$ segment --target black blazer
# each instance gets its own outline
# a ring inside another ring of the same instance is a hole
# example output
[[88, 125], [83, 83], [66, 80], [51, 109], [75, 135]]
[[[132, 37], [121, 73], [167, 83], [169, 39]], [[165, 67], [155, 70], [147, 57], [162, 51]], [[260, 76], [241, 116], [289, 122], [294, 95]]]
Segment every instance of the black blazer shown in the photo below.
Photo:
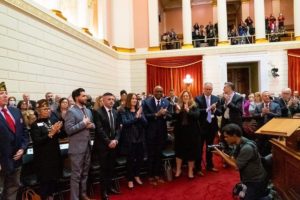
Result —
[[[243, 105], [243, 97], [240, 95], [236, 93], [235, 93], [231, 101], [227, 106], [229, 109], [229, 121], [238, 125], [242, 126]], [[225, 124], [224, 123], [224, 115], [226, 108], [225, 99], [223, 98], [221, 99], [222, 117], [222, 128]]]
[[[292, 106], [288, 108], [286, 103], [285, 102], [282, 98], [280, 98], [274, 101], [274, 102], [278, 103], [281, 109], [281, 117], [292, 117], [297, 111], [298, 106], [294, 107], [295, 106]], [[291, 116], [288, 116], [288, 114], [290, 111]]]
[[207, 125], [211, 125], [214, 132], [218, 131], [218, 121], [217, 116], [221, 116], [222, 114], [221, 108], [220, 105], [220, 101], [218, 97], [214, 95], [211, 95], [210, 103], [211, 105], [215, 103], [217, 103], [216, 105], [216, 109], [214, 113], [212, 113], [213, 119], [212, 117], [212, 122], [209, 124], [207, 121], [207, 113], [206, 111], [207, 107], [205, 95], [204, 94], [196, 97], [195, 100], [200, 110], [200, 117], [199, 119], [201, 128], [205, 128]]
[[100, 108], [94, 113], [94, 122], [96, 127], [95, 130], [95, 137], [94, 148], [98, 153], [102, 154], [102, 153], [110, 150], [108, 146], [111, 141], [111, 140], [115, 140], [119, 141], [120, 137], [120, 124], [117, 119], [117, 111], [114, 109], [112, 109], [113, 119], [114, 117], [114, 123], [115, 127], [114, 128], [114, 132], [111, 132], [111, 130], [109, 122], [109, 117], [107, 112], [104, 106]]
[[167, 99], [161, 98], [160, 100], [160, 104], [162, 108], [167, 108], [168, 112], [166, 116], [154, 117], [157, 112], [157, 110], [154, 96], [143, 101], [142, 108], [143, 106], [143, 111], [148, 122], [146, 137], [146, 142], [150, 143], [151, 144], [163, 144], [166, 142], [167, 138], [167, 128], [166, 121], [172, 119], [172, 109], [170, 103]]
[[11, 131], [5, 119], [2, 114], [1, 112], [0, 115], [0, 164], [3, 172], [5, 173], [9, 173], [13, 172], [15, 168], [21, 166], [22, 162], [22, 158], [17, 161], [13, 160], [13, 157], [15, 154], [19, 149], [23, 149], [25, 154], [28, 143], [28, 133], [27, 129], [24, 124], [23, 121], [22, 115], [19, 109], [13, 107], [9, 107], [7, 108], [13, 117], [15, 121], [16, 128], [16, 132], [14, 133]]

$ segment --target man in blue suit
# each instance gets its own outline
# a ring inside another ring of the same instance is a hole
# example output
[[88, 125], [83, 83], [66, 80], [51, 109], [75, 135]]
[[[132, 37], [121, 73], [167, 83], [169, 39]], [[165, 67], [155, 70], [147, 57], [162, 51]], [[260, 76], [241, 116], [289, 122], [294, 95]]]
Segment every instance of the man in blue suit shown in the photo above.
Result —
[[158, 183], [164, 183], [160, 176], [161, 162], [161, 155], [162, 151], [167, 139], [167, 126], [166, 121], [171, 119], [171, 109], [170, 102], [166, 99], [162, 98], [163, 94], [163, 88], [160, 86], [156, 86], [154, 89], [154, 97], [149, 98], [143, 101], [143, 111], [148, 121], [148, 125], [146, 133], [146, 138], [148, 158], [149, 168], [149, 177], [150, 184], [155, 185]]
[[16, 200], [17, 191], [20, 185], [20, 176], [22, 160], [22, 157], [26, 150], [28, 143], [28, 135], [27, 130], [23, 122], [22, 116], [20, 111], [16, 108], [12, 107], [7, 107], [8, 97], [6, 87], [3, 81], [0, 85], [0, 170], [0, 185], [3, 185], [3, 193], [2, 198], [6, 200]]

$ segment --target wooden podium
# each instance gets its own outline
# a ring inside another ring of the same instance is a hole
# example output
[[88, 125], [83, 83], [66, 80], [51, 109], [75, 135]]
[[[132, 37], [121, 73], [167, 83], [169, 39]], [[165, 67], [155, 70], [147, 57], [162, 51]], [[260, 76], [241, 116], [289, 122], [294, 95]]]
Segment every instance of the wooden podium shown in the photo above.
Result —
[[284, 118], [274, 118], [255, 132], [258, 134], [263, 134], [267, 135], [280, 136], [280, 140], [276, 139], [271, 139], [272, 146], [273, 162], [272, 180], [274, 185], [276, 189], [284, 200], [300, 200], [300, 127], [300, 119]]

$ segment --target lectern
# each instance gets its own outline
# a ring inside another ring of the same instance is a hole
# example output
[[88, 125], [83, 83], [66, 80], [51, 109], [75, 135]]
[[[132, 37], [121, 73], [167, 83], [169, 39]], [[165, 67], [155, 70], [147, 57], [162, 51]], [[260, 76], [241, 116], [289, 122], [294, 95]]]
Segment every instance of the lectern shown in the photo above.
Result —
[[276, 189], [284, 200], [300, 200], [300, 119], [286, 118], [274, 118], [255, 132], [258, 134], [263, 134], [268, 135], [279, 136], [279, 139], [271, 139], [272, 146], [273, 162], [273, 175], [272, 180], [274, 185]]

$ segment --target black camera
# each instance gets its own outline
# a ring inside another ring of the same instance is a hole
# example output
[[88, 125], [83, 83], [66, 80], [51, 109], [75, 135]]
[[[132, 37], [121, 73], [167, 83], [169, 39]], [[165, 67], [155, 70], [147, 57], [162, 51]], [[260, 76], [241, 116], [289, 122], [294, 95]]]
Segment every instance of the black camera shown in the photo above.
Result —
[[224, 150], [225, 148], [224, 144], [223, 143], [219, 143], [219, 144], [208, 145], [208, 147], [207, 145], [208, 151], [214, 151], [215, 149], [215, 147], [221, 150]]

